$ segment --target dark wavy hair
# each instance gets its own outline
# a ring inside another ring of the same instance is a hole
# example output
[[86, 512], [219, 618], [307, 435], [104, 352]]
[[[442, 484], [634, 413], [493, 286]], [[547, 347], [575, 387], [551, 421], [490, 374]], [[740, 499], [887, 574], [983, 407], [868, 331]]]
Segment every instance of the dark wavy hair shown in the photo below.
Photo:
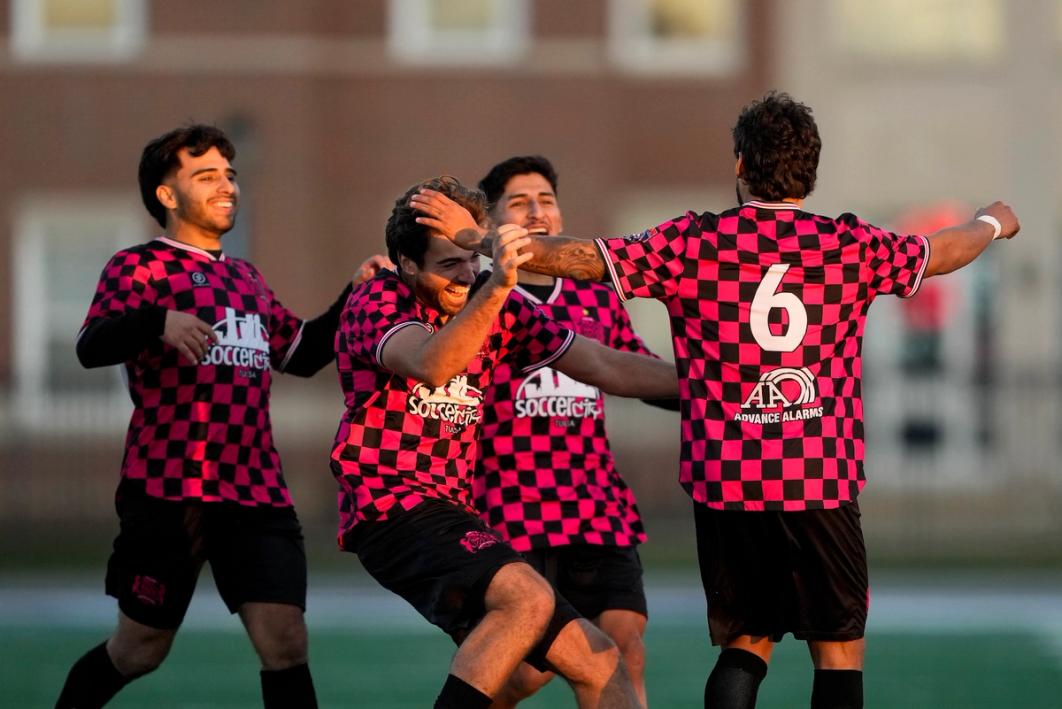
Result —
[[534, 155], [512, 157], [495, 165], [478, 184], [480, 190], [485, 193], [490, 209], [494, 208], [501, 197], [504, 193], [506, 184], [513, 176], [536, 173], [541, 174], [550, 184], [555, 194], [557, 194], [558, 177], [551, 163], [545, 157]]
[[742, 110], [732, 131], [735, 155], [742, 158], [741, 176], [754, 196], [768, 200], [776, 201], [788, 198], [804, 198], [814, 190], [821, 147], [821, 142], [811, 109], [782, 92], [770, 92], [760, 99], [749, 104]]
[[389, 259], [395, 264], [399, 265], [399, 256], [403, 255], [415, 262], [419, 267], [423, 265], [424, 254], [427, 250], [431, 233], [429, 228], [415, 221], [422, 214], [409, 206], [409, 198], [421, 189], [430, 189], [441, 193], [467, 209], [475, 221], [480, 224], [485, 223], [487, 208], [486, 198], [481, 191], [464, 186], [454, 177], [445, 175], [415, 184], [396, 200], [393, 210], [387, 222], [385, 233]]
[[190, 155], [196, 158], [215, 146], [221, 155], [231, 162], [235, 156], [235, 147], [223, 131], [217, 127], [200, 124], [190, 124], [171, 131], [149, 142], [143, 150], [138, 169], [138, 180], [142, 200], [147, 210], [162, 227], [166, 227], [167, 210], [156, 198], [156, 189], [166, 178], [180, 167], [180, 159], [177, 153], [183, 148], [187, 148]]

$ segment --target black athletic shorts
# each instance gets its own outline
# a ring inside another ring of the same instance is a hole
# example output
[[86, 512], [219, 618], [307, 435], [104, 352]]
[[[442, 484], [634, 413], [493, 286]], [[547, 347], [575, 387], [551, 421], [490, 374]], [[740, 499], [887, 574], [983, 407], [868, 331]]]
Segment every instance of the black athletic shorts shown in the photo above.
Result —
[[173, 502], [147, 496], [135, 483], [122, 482], [116, 503], [121, 529], [115, 540], [106, 575], [106, 592], [118, 599], [119, 608], [131, 619], [157, 629], [179, 628], [190, 603], [202, 565], [209, 561], [218, 591], [230, 612], [234, 613], [246, 602], [284, 603], [305, 609], [307, 581], [306, 559], [301, 528], [293, 508], [249, 507], [233, 503]]
[[[344, 540], [344, 548], [357, 554], [367, 572], [383, 586], [406, 600], [425, 618], [448, 634], [459, 644], [485, 614], [484, 600], [487, 589], [498, 570], [507, 564], [524, 562], [523, 557], [475, 515], [445, 501], [427, 500], [386, 520], [359, 523]], [[562, 628], [580, 615], [561, 595], [556, 594], [554, 615], [543, 637], [526, 658], [527, 662], [541, 671], [551, 669], [544, 657]]]
[[536, 549], [522, 553], [530, 565], [546, 578], [572, 605], [584, 618], [595, 619], [605, 610], [629, 610], [647, 617], [647, 606], [643, 583], [643, 571], [637, 548], [581, 544], [575, 544], [542, 549]]
[[725, 645], [739, 635], [767, 637], [777, 642], [786, 632], [801, 640], [845, 641], [863, 638], [869, 603], [869, 590], [866, 555], [857, 502], [836, 509], [789, 512], [718, 511], [698, 503], [694, 504], [700, 570], [708, 607], [708, 622], [712, 644]]

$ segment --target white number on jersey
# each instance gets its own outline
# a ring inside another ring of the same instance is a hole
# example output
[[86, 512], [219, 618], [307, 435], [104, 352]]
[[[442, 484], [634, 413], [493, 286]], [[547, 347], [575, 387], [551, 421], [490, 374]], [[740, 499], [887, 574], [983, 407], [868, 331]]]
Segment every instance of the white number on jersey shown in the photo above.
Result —
[[[752, 333], [757, 343], [763, 350], [775, 352], [791, 352], [799, 346], [807, 331], [807, 313], [803, 304], [795, 294], [783, 292], [776, 292], [784, 275], [789, 268], [789, 264], [774, 264], [768, 270], [757, 289], [751, 305], [750, 322]], [[770, 311], [776, 308], [784, 310], [788, 317], [788, 326], [784, 335], [776, 335], [771, 332], [769, 325]]]

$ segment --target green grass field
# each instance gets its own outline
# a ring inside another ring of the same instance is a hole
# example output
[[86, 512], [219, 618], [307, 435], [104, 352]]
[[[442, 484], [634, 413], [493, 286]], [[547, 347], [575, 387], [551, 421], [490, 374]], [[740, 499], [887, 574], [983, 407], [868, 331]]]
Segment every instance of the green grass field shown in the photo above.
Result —
[[[886, 631], [870, 635], [865, 688], [868, 708], [1062, 707], [1062, 666], [1043, 637], [1034, 634], [922, 633]], [[321, 707], [429, 708], [445, 676], [452, 646], [447, 638], [432, 630], [391, 632], [355, 630], [334, 632], [312, 627], [312, 665]], [[255, 657], [241, 633], [228, 630], [215, 632], [191, 629], [182, 632], [163, 668], [128, 687], [109, 705], [118, 709], [258, 708], [260, 704]], [[108, 628], [33, 628], [20, 625], [0, 627], [0, 684], [4, 706], [22, 709], [51, 706], [71, 661], [105, 635]], [[700, 625], [650, 627], [647, 641], [649, 662], [648, 683], [652, 706], [665, 708], [700, 707], [703, 682], [714, 655], [707, 646]], [[779, 647], [760, 693], [759, 708], [808, 706], [811, 674], [805, 646], [788, 639]], [[556, 682], [524, 705], [541, 709], [574, 706], [568, 687]]]

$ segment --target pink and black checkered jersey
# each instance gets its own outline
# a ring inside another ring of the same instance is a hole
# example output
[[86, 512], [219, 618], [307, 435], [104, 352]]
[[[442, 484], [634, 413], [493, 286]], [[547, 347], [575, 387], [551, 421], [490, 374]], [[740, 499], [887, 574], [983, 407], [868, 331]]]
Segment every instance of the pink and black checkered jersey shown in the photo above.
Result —
[[[572, 379], [546, 366], [528, 374], [506, 362], [496, 367], [491, 385], [484, 392], [484, 411], [474, 489], [475, 503], [485, 521], [501, 533], [517, 551], [579, 543], [629, 547], [645, 541], [645, 533], [634, 495], [616, 469], [605, 428], [604, 396], [597, 388]], [[517, 290], [549, 318], [611, 348], [652, 355], [632, 328], [630, 319], [613, 289], [603, 284], [557, 279], [552, 293], [543, 302], [517, 285]]]
[[336, 340], [337, 366], [346, 404], [331, 455], [331, 468], [339, 483], [339, 542], [359, 522], [386, 519], [394, 509], [411, 509], [426, 499], [441, 499], [474, 513], [471, 503], [471, 479], [476, 453], [476, 438], [482, 415], [483, 392], [498, 364], [513, 361], [518, 368], [530, 370], [550, 364], [567, 352], [575, 334], [548, 320], [517, 292], [510, 295], [480, 350], [466, 369], [439, 388], [394, 373], [379, 362], [387, 340], [404, 327], [420, 327], [432, 332], [441, 326], [441, 313], [421, 304], [407, 285], [392, 271], [384, 271], [352, 291], [342, 314]]
[[622, 297], [651, 297], [663, 301], [669, 313], [679, 379], [682, 420], [680, 482], [694, 500], [716, 509], [791, 511], [836, 508], [855, 499], [865, 483], [861, 361], [862, 336], [868, 307], [879, 293], [909, 297], [917, 291], [930, 253], [926, 237], [897, 235], [871, 225], [848, 213], [833, 219], [805, 212], [791, 204], [751, 202], [719, 214], [691, 212], [634, 236], [597, 240], [613, 281]]
[[277, 300], [255, 267], [241, 259], [220, 256], [163, 237], [118, 252], [104, 268], [82, 330], [98, 319], [119, 316], [150, 305], [193, 314], [212, 325], [218, 338], [199, 363], [191, 363], [174, 348], [157, 339], [124, 366], [133, 407], [121, 472], [125, 479], [142, 481], [149, 496], [171, 500], [233, 501], [248, 506], [286, 507], [292, 505], [272, 438], [269, 405], [271, 366], [280, 370], [297, 347], [303, 323]]

